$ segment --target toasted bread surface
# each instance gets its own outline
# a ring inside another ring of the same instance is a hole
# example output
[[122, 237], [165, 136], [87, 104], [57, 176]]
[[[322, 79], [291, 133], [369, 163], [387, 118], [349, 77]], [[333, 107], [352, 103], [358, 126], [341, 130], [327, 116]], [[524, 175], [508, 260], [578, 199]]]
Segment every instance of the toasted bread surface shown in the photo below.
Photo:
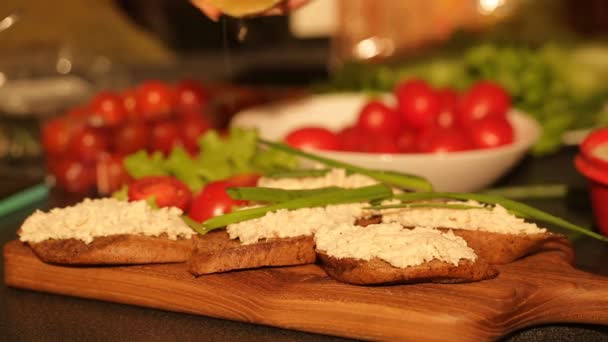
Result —
[[199, 275], [268, 266], [284, 266], [314, 263], [316, 258], [314, 247], [314, 239], [310, 236], [270, 239], [251, 244], [243, 245], [238, 239], [231, 239], [225, 229], [194, 237], [195, 249], [188, 263], [190, 272], [195, 275]]
[[96, 238], [89, 244], [77, 239], [51, 239], [36, 243], [28, 243], [38, 257], [45, 262], [49, 263], [83, 265], [139, 264], [184, 262], [189, 258], [193, 248], [192, 239], [169, 240], [166, 236], [154, 237], [139, 235], [131, 235], [123, 234]]
[[[536, 234], [507, 234], [490, 232], [473, 230], [451, 229], [455, 235], [462, 237], [478, 256], [491, 264], [506, 264], [514, 261], [527, 255], [532, 254], [549, 246], [548, 242], [555, 241], [562, 241], [567, 242], [568, 240], [565, 236], [548, 232]], [[448, 229], [441, 228], [446, 232]]]
[[437, 260], [431, 260], [420, 265], [403, 268], [397, 268], [382, 260], [377, 258], [368, 261], [350, 258], [339, 259], [317, 250], [318, 256], [324, 270], [334, 279], [343, 282], [359, 285], [399, 284], [428, 282], [439, 283], [454, 283], [478, 281], [491, 278], [497, 275], [498, 271], [482, 259], [478, 259], [474, 262], [462, 259], [459, 264], [455, 265]]

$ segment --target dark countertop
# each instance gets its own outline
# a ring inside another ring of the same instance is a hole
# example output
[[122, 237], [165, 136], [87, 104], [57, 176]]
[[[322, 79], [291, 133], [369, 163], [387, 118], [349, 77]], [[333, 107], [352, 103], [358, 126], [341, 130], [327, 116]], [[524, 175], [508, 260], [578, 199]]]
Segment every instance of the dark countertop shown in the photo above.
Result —
[[[313, 334], [179, 313], [175, 313], [126, 305], [54, 295], [10, 288], [2, 283], [0, 287], [0, 334], [2, 341], [69, 341], [96, 340], [100, 341], [123, 340], [133, 341], [146, 340], [172, 340], [183, 341], [198, 340], [221, 341], [225, 340], [286, 341], [346, 341], [340, 338]], [[528, 158], [500, 181], [498, 185], [511, 185], [531, 183], [565, 183], [575, 187], [586, 187], [585, 180], [577, 174], [572, 165], [572, 158], [577, 150], [569, 148], [556, 155], [538, 159]], [[608, 341], [608, 326], [600, 326], [573, 324], [561, 324], [534, 327], [515, 332], [505, 337], [503, 341], [543, 341], [548, 340], [587, 341]], [[577, 267], [590, 272], [608, 276], [608, 245], [586, 238], [579, 238], [574, 241]], [[592, 220], [588, 202], [583, 198], [575, 196], [566, 201], [554, 200], [534, 201], [534, 205], [582, 225], [590, 225]], [[19, 211], [0, 219], [0, 241], [2, 245], [15, 238], [15, 230], [26, 216], [37, 207], [47, 208], [66, 199], [52, 195], [49, 200]], [[144, 283], [141, 291], [145, 291]]]

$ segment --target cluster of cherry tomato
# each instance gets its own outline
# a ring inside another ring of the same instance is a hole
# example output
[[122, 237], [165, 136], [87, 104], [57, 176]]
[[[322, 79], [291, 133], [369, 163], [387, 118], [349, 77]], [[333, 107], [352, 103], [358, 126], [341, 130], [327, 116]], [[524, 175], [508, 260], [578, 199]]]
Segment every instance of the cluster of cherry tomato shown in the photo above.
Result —
[[197, 152], [197, 138], [211, 127], [210, 121], [207, 111], [209, 96], [205, 88], [198, 82], [184, 79], [173, 86], [159, 81], [148, 81], [121, 92], [104, 91], [99, 93], [86, 105], [70, 109], [66, 114], [48, 121], [42, 126], [42, 142], [49, 170], [61, 188], [74, 193], [86, 193], [97, 191], [102, 194], [112, 193], [129, 180], [122, 163], [122, 157], [142, 149], [167, 153], [176, 145], [180, 145], [193, 154]]
[[451, 88], [435, 89], [422, 80], [408, 80], [397, 85], [393, 92], [398, 104], [394, 107], [377, 100], [370, 101], [361, 109], [355, 124], [336, 133], [321, 127], [305, 127], [294, 130], [286, 136], [285, 141], [293, 147], [357, 152], [380, 153], [431, 153], [461, 151], [475, 149], [492, 148], [512, 143], [514, 136], [513, 129], [507, 118], [507, 113], [511, 106], [510, 97], [503, 87], [490, 81], [479, 81], [462, 94]]
[[225, 190], [230, 187], [252, 187], [256, 186], [260, 175], [256, 174], [242, 174], [223, 180], [210, 182], [204, 186], [202, 190], [197, 194], [193, 194], [185, 184], [174, 177], [168, 176], [149, 176], [138, 179], [130, 183], [128, 187], [128, 197], [129, 201], [144, 200], [154, 198], [158, 207], [168, 207], [172, 206], [180, 208], [192, 219], [198, 222], [203, 222], [209, 218], [231, 212], [234, 207], [246, 205], [246, 201], [232, 199]]

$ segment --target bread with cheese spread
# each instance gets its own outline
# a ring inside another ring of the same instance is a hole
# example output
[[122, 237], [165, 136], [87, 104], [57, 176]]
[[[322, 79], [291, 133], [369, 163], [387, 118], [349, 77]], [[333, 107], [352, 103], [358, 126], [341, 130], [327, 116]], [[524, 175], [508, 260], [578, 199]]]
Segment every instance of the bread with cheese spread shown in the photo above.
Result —
[[492, 278], [499, 274], [497, 270], [479, 257], [476, 261], [462, 260], [456, 265], [437, 260], [431, 260], [419, 265], [402, 268], [396, 267], [376, 257], [368, 261], [351, 258], [336, 258], [318, 250], [318, 256], [324, 270], [334, 279], [342, 282], [359, 285], [400, 284], [429, 282], [436, 283], [457, 283], [478, 281]]

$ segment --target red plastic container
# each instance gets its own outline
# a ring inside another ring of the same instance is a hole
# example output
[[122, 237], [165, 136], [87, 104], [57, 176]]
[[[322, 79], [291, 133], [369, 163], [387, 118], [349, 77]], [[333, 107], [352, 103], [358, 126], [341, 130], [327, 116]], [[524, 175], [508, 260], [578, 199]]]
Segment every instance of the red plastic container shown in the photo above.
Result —
[[593, 211], [597, 225], [602, 234], [608, 236], [608, 128], [594, 131], [584, 140], [580, 147], [580, 152], [575, 159], [575, 165], [578, 171], [585, 176], [590, 182], [590, 193]]

